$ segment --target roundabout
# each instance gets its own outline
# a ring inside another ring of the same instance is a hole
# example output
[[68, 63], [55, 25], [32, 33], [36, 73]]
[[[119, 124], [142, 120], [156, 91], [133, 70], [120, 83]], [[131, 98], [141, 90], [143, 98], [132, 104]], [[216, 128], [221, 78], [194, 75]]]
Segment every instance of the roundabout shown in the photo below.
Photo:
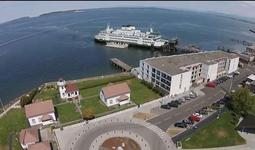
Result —
[[116, 118], [112, 118], [110, 119], [93, 122], [87, 124], [83, 122], [80, 128], [72, 138], [68, 140], [69, 144], [65, 143], [66, 144], [65, 149], [68, 150], [131, 150], [130, 148], [134, 147], [132, 150], [176, 150], [175, 146], [171, 139], [167, 134], [157, 127], [153, 125], [146, 122], [134, 119], [128, 119], [128, 120]]

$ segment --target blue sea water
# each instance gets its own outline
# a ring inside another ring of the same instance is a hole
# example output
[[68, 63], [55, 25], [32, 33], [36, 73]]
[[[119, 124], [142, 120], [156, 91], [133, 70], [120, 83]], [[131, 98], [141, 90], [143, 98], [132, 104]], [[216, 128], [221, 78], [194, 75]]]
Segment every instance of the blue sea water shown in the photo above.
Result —
[[45, 82], [57, 80], [60, 76], [66, 79], [73, 79], [113, 73], [117, 71], [110, 66], [109, 59], [113, 57], [119, 58], [133, 66], [138, 66], [139, 60], [145, 58], [153, 56], [153, 52], [137, 48], [121, 49], [107, 48], [94, 42], [94, 35], [106, 27], [107, 24], [118, 27], [124, 24], [132, 24], [145, 31], [152, 27], [159, 31], [165, 38], [179, 37], [181, 45], [191, 44], [195, 44], [206, 50], [214, 50], [219, 46], [224, 46], [230, 48], [237, 48], [243, 49], [244, 47], [231, 42], [229, 38], [235, 38], [250, 41], [255, 41], [255, 35], [249, 32], [249, 29], [255, 26], [254, 24], [249, 23], [211, 14], [186, 11], [159, 9], [153, 8], [112, 8], [108, 9], [97, 9], [85, 10], [77, 12], [69, 11], [70, 12], [53, 13], [31, 18], [25, 18], [1, 24], [0, 26], [0, 96], [6, 103], [21, 94]]

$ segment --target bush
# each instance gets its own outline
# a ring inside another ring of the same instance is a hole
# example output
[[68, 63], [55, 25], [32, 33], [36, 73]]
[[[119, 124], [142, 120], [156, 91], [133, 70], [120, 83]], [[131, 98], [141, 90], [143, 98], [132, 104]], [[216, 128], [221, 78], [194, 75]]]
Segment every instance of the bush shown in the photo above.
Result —
[[93, 109], [91, 108], [85, 108], [82, 113], [83, 119], [86, 120], [90, 120], [95, 118]]
[[33, 99], [37, 93], [39, 91], [36, 89], [34, 89], [26, 95], [23, 95], [20, 100], [20, 104], [22, 108], [23, 107], [28, 104], [31, 104]]
[[163, 97], [164, 96], [168, 94], [168, 93], [160, 88], [152, 86], [154, 85], [150, 83], [143, 80], [140, 82], [146, 86], [146, 87], [150, 89], [154, 92], [158, 94]]

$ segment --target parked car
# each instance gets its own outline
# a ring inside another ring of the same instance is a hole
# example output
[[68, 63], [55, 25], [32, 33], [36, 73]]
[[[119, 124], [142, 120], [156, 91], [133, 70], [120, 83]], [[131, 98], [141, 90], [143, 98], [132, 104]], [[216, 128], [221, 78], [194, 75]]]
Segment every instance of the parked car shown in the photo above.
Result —
[[184, 99], [186, 100], [190, 100], [192, 99], [188, 96], [185, 96]]
[[175, 107], [178, 108], [179, 105], [178, 102], [172, 101], [167, 104], [171, 107]]
[[199, 117], [200, 119], [204, 116], [203, 115], [197, 112], [192, 115]]
[[207, 109], [202, 109], [196, 112], [202, 115], [207, 115], [209, 113], [205, 110]]
[[217, 104], [224, 105], [225, 104], [225, 100], [224, 99], [220, 99], [220, 100], [216, 102]]
[[181, 98], [177, 100], [180, 102], [183, 103], [185, 102], [185, 99], [183, 98]]
[[171, 106], [167, 104], [163, 105], [161, 105], [161, 108], [164, 109], [171, 109]]
[[176, 127], [185, 128], [187, 127], [187, 124], [183, 122], [177, 122], [173, 125]]
[[234, 74], [236, 75], [240, 75], [240, 72], [239, 71], [235, 71]]
[[233, 78], [233, 75], [232, 74], [228, 74], [227, 77], [229, 78]]
[[188, 95], [191, 96], [189, 97], [193, 99], [197, 97], [196, 95], [192, 94]]
[[183, 123], [192, 125], [193, 123], [194, 125], [194, 122], [188, 119], [186, 119], [182, 120]]
[[175, 100], [173, 102], [178, 104], [179, 105], [183, 104], [180, 102], [181, 101]]
[[212, 82], [210, 82], [205, 85], [208, 87], [215, 88], [216, 87], [216, 83]]
[[191, 115], [188, 119], [192, 121], [193, 122], [199, 122], [201, 119], [197, 116]]

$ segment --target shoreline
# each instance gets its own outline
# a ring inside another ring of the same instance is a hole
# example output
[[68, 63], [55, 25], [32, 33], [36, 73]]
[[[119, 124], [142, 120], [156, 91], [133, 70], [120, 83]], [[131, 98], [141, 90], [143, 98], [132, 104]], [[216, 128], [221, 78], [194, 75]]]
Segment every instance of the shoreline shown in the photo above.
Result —
[[[34, 89], [36, 89], [35, 88], [31, 89], [23, 94], [17, 97], [5, 104], [4, 103], [4, 108], [0, 108], [0, 110], [3, 110], [1, 111], [0, 112], [0, 118], [4, 116], [4, 115], [9, 112], [8, 111], [12, 109], [14, 106], [19, 105], [20, 99], [23, 96], [29, 93]], [[95, 80], [101, 78], [109, 77], [113, 77], [119, 75], [131, 75], [131, 73], [125, 72], [121, 72], [119, 73], [115, 73], [104, 75], [98, 76], [86, 77], [78, 79], [73, 80], [69, 80], [66, 82], [71, 83], [75, 83], [91, 80]], [[45, 86], [49, 86], [54, 85], [58, 82], [56, 81], [52, 81], [50, 82], [46, 82], [36, 87], [37, 88], [41, 88]]]

